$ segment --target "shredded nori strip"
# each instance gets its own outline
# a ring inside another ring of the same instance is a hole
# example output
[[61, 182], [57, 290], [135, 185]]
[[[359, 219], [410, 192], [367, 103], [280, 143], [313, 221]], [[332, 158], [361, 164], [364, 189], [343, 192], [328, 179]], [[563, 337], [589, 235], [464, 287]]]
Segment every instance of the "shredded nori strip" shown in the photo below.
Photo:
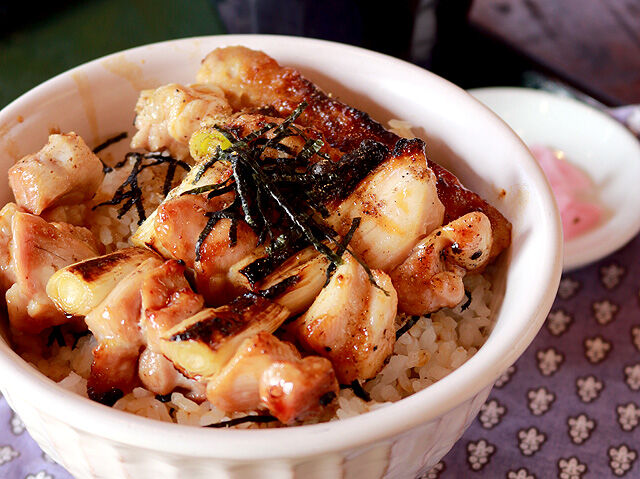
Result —
[[166, 403], [172, 400], [171, 399], [172, 394], [170, 392], [169, 394], [163, 395], [157, 394], [155, 397], [155, 399], [161, 402]]
[[350, 387], [353, 391], [356, 396], [366, 402], [372, 401], [371, 400], [371, 398], [369, 394], [363, 388], [359, 381], [356, 378], [350, 385]]
[[92, 334], [90, 330], [86, 330], [79, 333], [75, 333], [73, 334], [74, 338], [74, 342], [71, 349], [75, 349], [78, 343], [78, 342], [81, 338], [89, 335]]
[[87, 389], [87, 393], [90, 399], [100, 403], [111, 407], [120, 399], [125, 396], [124, 395], [123, 391], [117, 388], [112, 388], [108, 391], [99, 393], [95, 391], [88, 387]]
[[46, 343], [47, 347], [51, 347], [55, 341], [60, 347], [66, 346], [66, 342], [62, 331], [61, 326], [53, 326]]
[[117, 135], [108, 139], [93, 149], [93, 153], [95, 154], [105, 149], [111, 145], [116, 143], [124, 139], [128, 136], [127, 132], [122, 132]]
[[[361, 220], [360, 216], [353, 219], [350, 228], [348, 232], [340, 242], [337, 249], [336, 253], [340, 256], [342, 256], [347, 248], [360, 224]], [[336, 269], [335, 263], [331, 263], [328, 267], [326, 271], [326, 277], [325, 286], [327, 286], [332, 276]]]
[[331, 403], [336, 397], [336, 393], [332, 391], [329, 391], [321, 396], [319, 400], [320, 405], [324, 407], [325, 407]]
[[470, 292], [469, 291], [465, 289], [465, 296], [467, 297], [467, 301], [461, 306], [461, 311], [465, 311], [470, 305], [472, 301], [472, 297]]
[[[128, 136], [127, 132], [122, 132], [117, 135], [113, 137], [108, 139], [104, 142], [97, 146], [93, 149], [93, 153], [96, 154], [101, 151], [105, 149], [111, 145], [116, 143], [124, 139]], [[105, 164], [101, 158], [97, 158], [101, 161], [103, 169], [103, 173], [108, 173], [114, 170], [113, 168]]]
[[269, 415], [263, 415], [261, 416], [246, 416], [216, 423], [208, 425], [205, 427], [216, 428], [227, 428], [250, 422], [257, 423], [266, 423], [275, 422], [279, 420], [273, 416]]
[[[365, 269], [372, 284], [377, 285], [370, 270], [366, 264], [336, 238], [337, 234], [328, 226], [318, 223], [313, 217], [318, 213], [322, 216], [329, 214], [321, 203], [330, 198], [341, 181], [351, 187], [355, 186], [353, 174], [348, 175], [349, 181], [343, 182], [342, 170], [323, 176], [315, 175], [309, 169], [308, 160], [319, 152], [324, 144], [323, 140], [306, 138], [300, 129], [291, 126], [307, 105], [303, 102], [279, 125], [268, 124], [242, 138], [237, 138], [234, 132], [215, 126], [232, 144], [223, 150], [217, 147], [212, 158], [201, 165], [195, 177], [194, 185], [212, 165], [219, 161], [227, 161], [232, 168], [233, 183], [236, 196], [234, 203], [220, 211], [207, 213], [208, 219], [196, 242], [196, 261], [200, 260], [202, 246], [219, 220], [226, 217], [234, 222], [244, 220], [258, 237], [258, 245], [270, 239], [269, 247], [274, 243], [273, 238], [281, 239], [282, 235], [276, 234], [273, 211], [277, 212], [279, 222], [290, 235], [273, 248], [268, 248], [267, 260], [259, 261], [259, 269], [262, 274], [280, 261], [271, 261], [275, 255], [280, 260], [285, 257], [284, 252], [295, 243], [299, 246], [311, 245], [330, 260], [334, 267], [341, 264], [344, 251], [348, 251]], [[265, 149], [272, 148], [286, 153], [290, 149], [279, 143], [285, 138], [300, 135], [306, 142], [299, 153], [293, 158], [264, 158]], [[198, 194], [210, 192], [209, 198], [228, 191], [228, 185], [215, 184], [198, 186], [182, 194]], [[229, 235], [230, 247], [235, 244], [236, 223], [232, 223]], [[248, 271], [252, 284], [263, 278]], [[365, 150], [369, 152], [379, 144], [367, 141]], [[360, 220], [355, 220], [348, 235], [350, 240]], [[353, 170], [352, 160], [346, 159], [346, 166]], [[337, 251], [328, 246], [327, 242], [335, 244]], [[262, 137], [271, 130], [271, 139]], [[372, 154], [377, 165], [380, 156]], [[273, 207], [270, 212], [265, 209], [267, 203]], [[353, 160], [365, 154], [363, 150]], [[384, 155], [389, 151], [383, 145]], [[363, 168], [358, 168], [358, 174], [362, 174]], [[302, 190], [304, 199], [298, 196]], [[294, 201], [297, 208], [292, 207]]]
[[[421, 317], [422, 316], [413, 316], [407, 320], [396, 332], [396, 341], [403, 335], [413, 327]], [[430, 314], [426, 314], [425, 316], [430, 318]]]
[[94, 206], [94, 210], [99, 207], [109, 205], [120, 205], [117, 218], [121, 218], [135, 205], [139, 226], [146, 219], [146, 215], [142, 199], [142, 190], [138, 183], [138, 176], [144, 169], [157, 166], [163, 164], [168, 164], [163, 189], [163, 193], [166, 197], [170, 190], [178, 166], [186, 171], [190, 171], [190, 166], [185, 162], [160, 153], [155, 152], [144, 154], [134, 152], [130, 152], [126, 154], [124, 158], [113, 167], [117, 169], [122, 167], [133, 159], [134, 161], [131, 172], [125, 181], [119, 186], [111, 199]]

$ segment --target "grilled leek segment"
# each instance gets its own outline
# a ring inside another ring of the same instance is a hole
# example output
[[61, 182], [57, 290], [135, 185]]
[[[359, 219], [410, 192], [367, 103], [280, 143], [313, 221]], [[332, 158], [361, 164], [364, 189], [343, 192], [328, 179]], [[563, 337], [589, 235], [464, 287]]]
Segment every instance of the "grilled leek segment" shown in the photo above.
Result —
[[46, 293], [56, 306], [68, 314], [84, 316], [99, 305], [123, 278], [132, 272], [141, 264], [149, 258], [158, 258], [156, 254], [147, 249], [139, 248], [127, 248], [102, 256], [81, 261], [59, 270], [47, 281]]
[[218, 147], [223, 150], [227, 149], [231, 146], [231, 142], [218, 130], [213, 127], [204, 127], [195, 131], [189, 140], [189, 150], [192, 157], [196, 162], [203, 162], [213, 157]]
[[244, 340], [262, 331], [273, 332], [283, 323], [290, 313], [285, 307], [253, 293], [247, 293], [227, 305], [216, 308], [208, 308], [183, 321], [168, 331], [161, 337], [160, 346], [162, 353], [169, 359], [187, 376], [196, 378], [201, 377], [207, 378], [215, 375], [224, 367]]
[[[279, 267], [254, 287], [265, 292], [269, 298], [288, 309], [291, 315], [296, 315], [307, 309], [321, 290], [326, 281], [326, 272], [330, 263], [327, 258], [312, 247], [308, 247], [289, 258]], [[247, 279], [243, 277], [242, 269], [234, 266], [230, 274], [232, 281], [236, 281], [242, 286], [248, 286]], [[248, 266], [243, 263], [243, 267]]]

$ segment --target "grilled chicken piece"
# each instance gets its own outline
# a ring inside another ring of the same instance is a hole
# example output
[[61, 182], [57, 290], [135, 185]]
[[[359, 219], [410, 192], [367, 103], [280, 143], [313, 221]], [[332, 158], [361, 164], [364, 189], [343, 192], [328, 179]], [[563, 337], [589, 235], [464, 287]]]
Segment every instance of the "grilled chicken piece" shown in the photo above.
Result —
[[394, 322], [397, 311], [397, 295], [389, 277], [381, 270], [372, 270], [372, 275], [376, 285], [372, 284], [365, 269], [348, 253], [343, 256], [344, 263], [337, 268], [328, 284], [322, 290], [306, 313], [288, 326], [288, 332], [292, 333], [300, 344], [331, 361], [341, 384], [349, 384], [356, 379], [363, 380], [375, 376], [383, 366], [385, 360], [391, 354], [395, 341], [395, 333]]
[[444, 209], [439, 199], [435, 185], [436, 179], [432, 172], [426, 165], [424, 153], [424, 146], [420, 140], [402, 140], [391, 154], [355, 187], [349, 196], [336, 206], [330, 205], [331, 216], [326, 220], [341, 236], [347, 234], [354, 218], [360, 218], [360, 224], [349, 245], [365, 262], [369, 267], [389, 271], [402, 262], [420, 238], [442, 224]]
[[195, 273], [196, 284], [199, 292], [204, 295], [208, 303], [214, 305], [225, 304], [242, 292], [234, 287], [227, 276], [230, 267], [255, 249], [257, 245], [257, 237], [249, 226], [243, 221], [238, 221], [236, 228], [236, 241], [233, 245], [229, 239], [232, 220], [223, 218], [217, 222], [201, 246], [199, 261], [195, 255], [196, 243], [208, 220], [205, 214], [218, 211], [228, 206], [233, 200], [230, 195], [207, 199], [206, 195], [186, 195], [166, 202], [159, 206], [155, 224], [156, 241], [162, 245], [163, 250], [169, 252], [169, 257], [183, 260]]
[[99, 254], [98, 246], [91, 232], [85, 228], [73, 226], [65, 223], [49, 223], [37, 216], [18, 211], [14, 206], [7, 205], [0, 213], [3, 219], [3, 234], [9, 232], [5, 229], [11, 217], [11, 234], [8, 244], [8, 255], [3, 256], [3, 263], [0, 267], [3, 273], [5, 285], [14, 284], [5, 292], [10, 323], [15, 330], [30, 334], [36, 334], [49, 327], [65, 323], [70, 320], [64, 313], [57, 309], [46, 293], [46, 283], [56, 270], [83, 259]]
[[77, 133], [71, 132], [67, 134], [50, 134], [48, 143], [37, 153], [26, 156], [9, 169], [9, 183], [19, 206], [31, 213], [38, 215], [44, 210], [53, 206], [76, 204], [91, 199], [102, 182], [104, 176], [102, 163]]
[[80, 316], [84, 316], [99, 305], [121, 280], [133, 271], [146, 260], [158, 256], [147, 248], [125, 248], [103, 256], [85, 260], [68, 266], [59, 270], [49, 279], [46, 289], [49, 298], [62, 310], [69, 314]]
[[463, 278], [466, 273], [482, 267], [488, 262], [492, 244], [492, 233], [490, 221], [485, 214], [474, 212], [465, 215], [436, 230], [419, 242], [405, 261], [391, 272], [391, 278], [398, 295], [398, 305], [400, 310], [412, 315], [423, 315], [445, 307], [453, 307], [462, 301], [464, 294]]
[[[298, 124], [318, 130], [332, 147], [346, 153], [353, 151], [365, 140], [374, 140], [394, 149], [400, 138], [372, 119], [365, 113], [353, 108], [326, 94], [292, 68], [282, 67], [272, 58], [262, 52], [238, 46], [214, 49], [204, 60], [197, 76], [199, 82], [213, 83], [221, 88], [232, 107], [236, 109], [271, 106], [282, 116], [287, 116], [304, 100], [309, 105], [297, 120]], [[490, 260], [494, 259], [500, 252], [509, 246], [511, 239], [511, 225], [501, 213], [475, 193], [466, 189], [454, 175], [434, 162], [427, 160], [437, 179], [438, 196], [445, 208], [445, 222], [449, 222], [469, 212], [480, 211], [488, 217], [492, 225], [493, 241]]]
[[118, 282], [115, 287], [96, 308], [86, 315], [85, 321], [98, 343], [93, 353], [94, 358], [87, 387], [89, 397], [99, 402], [109, 403], [119, 392], [125, 393], [131, 390], [137, 384], [137, 360], [145, 342], [139, 326], [139, 320], [141, 312], [141, 289], [144, 281], [149, 272], [163, 263], [159, 258], [150, 258], [141, 263], [138, 267]]
[[194, 274], [199, 292], [204, 295], [209, 304], [223, 305], [240, 293], [227, 278], [227, 273], [230, 267], [252, 251], [257, 247], [257, 238], [249, 226], [243, 221], [237, 222], [235, 246], [230, 243], [229, 234], [233, 222], [229, 219], [220, 219], [213, 227], [200, 249], [200, 260], [196, 261], [196, 244], [208, 221], [207, 213], [216, 212], [230, 205], [234, 200], [233, 192], [209, 199], [206, 194], [182, 194], [187, 191], [202, 185], [217, 184], [226, 180], [231, 174], [231, 169], [220, 161], [206, 171], [199, 181], [193, 183], [199, 167], [194, 167], [178, 186], [171, 191], [167, 197], [137, 230], [131, 241], [137, 246], [150, 248], [168, 259], [182, 260]]
[[279, 340], [270, 333], [262, 332], [245, 340], [224, 368], [207, 383], [207, 397], [215, 406], [228, 413], [254, 411], [265, 407], [282, 422], [287, 424], [310, 419], [319, 415], [337, 395], [339, 389], [331, 363], [324, 358], [310, 356], [303, 359], [293, 345]]
[[151, 349], [147, 348], [140, 355], [138, 359], [138, 376], [144, 388], [158, 395], [167, 395], [179, 388], [185, 391], [187, 396], [192, 400], [200, 402], [206, 400], [206, 388], [205, 384], [192, 379], [188, 378], [178, 371], [172, 362], [160, 353], [155, 352]]
[[[164, 262], [155, 255], [141, 263], [131, 272], [119, 281], [102, 302], [86, 316], [85, 320], [98, 342], [88, 384], [88, 393], [91, 398], [100, 402], [110, 402], [120, 394], [126, 394], [137, 384], [139, 377], [147, 388], [159, 394], [166, 394], [178, 386], [197, 390], [203, 388], [186, 379], [160, 356], [159, 336], [179, 322], [200, 310], [204, 303], [202, 297], [193, 292], [184, 276], [184, 266], [173, 260]], [[140, 365], [138, 359], [144, 349], [144, 354]]]
[[131, 140], [131, 148], [142, 148], [152, 151], [159, 151], [166, 148], [174, 156], [180, 159], [187, 158], [189, 153], [188, 146], [189, 138], [199, 127], [202, 120], [207, 117], [215, 118], [229, 116], [232, 112], [220, 89], [216, 86], [204, 84], [196, 84], [188, 86], [183, 86], [176, 84], [169, 84], [153, 90], [142, 90], [135, 109], [136, 113], [135, 125], [138, 131]]
[[237, 298], [230, 304], [217, 308], [208, 308], [183, 321], [162, 335], [160, 347], [164, 355], [169, 359], [186, 375], [193, 378], [209, 378], [217, 374], [227, 363], [244, 340], [262, 331], [273, 332], [280, 326], [289, 315], [288, 309], [253, 293], [248, 293]]
[[[231, 169], [227, 162], [217, 162], [205, 172], [199, 180], [195, 181], [203, 163], [196, 165], [182, 182], [141, 226], [132, 239], [135, 245], [150, 247], [165, 257], [183, 260], [194, 273], [199, 292], [204, 295], [208, 303], [215, 306], [225, 304], [242, 292], [240, 284], [231, 280], [228, 276], [229, 269], [256, 249], [258, 240], [251, 228], [242, 220], [236, 223], [236, 241], [233, 245], [228, 237], [233, 223], [230, 219], [221, 219], [214, 225], [200, 249], [200, 259], [196, 260], [196, 244], [208, 221], [206, 214], [217, 212], [229, 206], [234, 201], [234, 192], [208, 199], [208, 193], [183, 195], [187, 191], [200, 186], [222, 183], [230, 177]], [[223, 126], [241, 138], [265, 126], [281, 124], [283, 120], [256, 113], [237, 115], [226, 120]], [[193, 134], [191, 145], [192, 154], [196, 159], [208, 160], [218, 146], [227, 148], [230, 144], [216, 129], [204, 128]], [[294, 154], [302, 150], [306, 141], [298, 136], [291, 136], [281, 142]], [[338, 152], [325, 149], [329, 157], [339, 158]], [[278, 156], [283, 152], [266, 150], [265, 155]], [[274, 132], [268, 132], [266, 138], [272, 137]]]
[[204, 307], [204, 301], [202, 297], [192, 291], [184, 275], [185, 266], [173, 260], [169, 260], [153, 270], [146, 276], [143, 282], [141, 292], [141, 300], [142, 312], [140, 326], [146, 342], [146, 348], [140, 357], [138, 368], [138, 376], [146, 388], [157, 394], [164, 395], [179, 387], [191, 390], [191, 396], [204, 397], [204, 385], [187, 378], [179, 372], [171, 362], [161, 354], [160, 336], [185, 319], [195, 314]]

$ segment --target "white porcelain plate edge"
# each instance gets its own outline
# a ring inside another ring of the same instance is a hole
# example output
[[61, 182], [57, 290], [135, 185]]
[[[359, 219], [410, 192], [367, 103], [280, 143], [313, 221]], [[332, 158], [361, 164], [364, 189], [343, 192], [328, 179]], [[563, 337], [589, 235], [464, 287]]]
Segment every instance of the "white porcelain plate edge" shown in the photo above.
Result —
[[529, 146], [540, 144], [552, 147], [565, 152], [568, 159], [588, 174], [593, 181], [602, 204], [608, 213], [596, 228], [566, 242], [564, 246], [564, 271], [570, 271], [587, 265], [607, 256], [627, 244], [640, 230], [640, 142], [623, 126], [605, 114], [579, 101], [542, 91], [525, 88], [509, 87], [496, 87], [468, 90], [471, 94], [505, 121]]

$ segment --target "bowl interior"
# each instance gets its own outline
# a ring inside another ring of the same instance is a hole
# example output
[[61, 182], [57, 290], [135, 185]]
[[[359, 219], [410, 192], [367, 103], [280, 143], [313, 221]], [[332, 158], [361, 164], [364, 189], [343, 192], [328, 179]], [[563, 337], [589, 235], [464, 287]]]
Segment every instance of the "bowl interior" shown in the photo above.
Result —
[[[417, 67], [386, 56], [356, 48], [321, 41], [270, 36], [219, 36], [183, 40], [137, 48], [86, 64], [57, 77], [24, 95], [0, 112], [0, 171], [4, 173], [15, 160], [42, 147], [50, 130], [76, 131], [92, 146], [121, 131], [132, 133], [133, 109], [140, 90], [171, 82], [193, 83], [201, 59], [214, 47], [240, 44], [263, 50], [283, 64], [296, 67], [321, 87], [383, 122], [395, 117], [416, 125], [416, 133], [427, 140], [428, 155], [456, 173], [466, 185], [494, 205], [513, 223], [513, 243], [499, 263], [496, 286], [499, 290], [495, 328], [484, 347], [469, 361], [445, 379], [397, 404], [348, 420], [321, 425], [270, 431], [215, 431], [168, 425], [117, 412], [67, 393], [30, 370], [0, 341], [0, 365], [8, 365], [12, 372], [0, 386], [25, 388], [35, 397], [50, 396], [49, 408], [63, 415], [72, 403], [76, 413], [66, 418], [79, 428], [91, 427], [96, 434], [116, 437], [135, 423], [137, 440], [161, 450], [185, 448], [195, 440], [214, 445], [219, 454], [237, 455], [238, 446], [246, 450], [247, 442], [278, 438], [268, 450], [259, 452], [267, 457], [290, 454], [290, 450], [313, 452], [338, 448], [374, 440], [411, 428], [418, 416], [422, 422], [439, 416], [490, 384], [518, 357], [536, 334], [554, 298], [561, 269], [561, 236], [557, 212], [544, 176], [520, 140], [501, 120], [459, 88]], [[4, 202], [11, 198], [5, 174], [0, 181], [0, 199]], [[124, 141], [111, 150], [118, 156], [128, 150]], [[310, 446], [308, 433], [316, 438]], [[119, 437], [124, 443], [132, 439]]]

